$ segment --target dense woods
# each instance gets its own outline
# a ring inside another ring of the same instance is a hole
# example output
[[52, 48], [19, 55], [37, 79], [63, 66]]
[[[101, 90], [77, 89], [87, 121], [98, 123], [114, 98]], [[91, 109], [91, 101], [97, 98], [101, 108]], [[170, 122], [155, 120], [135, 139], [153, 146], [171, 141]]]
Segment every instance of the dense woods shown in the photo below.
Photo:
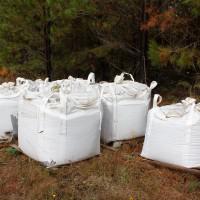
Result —
[[155, 0], [70, 0], [18, 0], [14, 1], [6, 0], [0, 0], [0, 62], [1, 72], [6, 70], [14, 76], [23, 76], [31, 78], [48, 76], [53, 79], [66, 77], [70, 74], [85, 77], [89, 71], [94, 71], [98, 80], [112, 80], [114, 75], [123, 71], [131, 72], [138, 81], [147, 82], [151, 79], [155, 79], [166, 87], [176, 86], [181, 87], [193, 94], [199, 91], [200, 85], [200, 41], [199, 37], [200, 33], [200, 0], [169, 0], [165, 1]]

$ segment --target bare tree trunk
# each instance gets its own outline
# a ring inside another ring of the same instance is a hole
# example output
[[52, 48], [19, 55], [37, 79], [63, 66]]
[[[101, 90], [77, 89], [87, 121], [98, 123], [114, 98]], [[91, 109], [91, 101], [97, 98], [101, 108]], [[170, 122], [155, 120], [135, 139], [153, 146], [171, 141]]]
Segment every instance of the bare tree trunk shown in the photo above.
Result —
[[[145, 30], [141, 30], [140, 39], [140, 47], [141, 51], [140, 60], [140, 80], [141, 82], [145, 82], [146, 84], [147, 74], [147, 69], [146, 69], [148, 65], [148, 59], [147, 55], [148, 47], [148, 32]], [[147, 5], [147, 0], [142, 0], [141, 9], [142, 10], [141, 15], [141, 24], [145, 22], [147, 19], [147, 15], [145, 11], [145, 9]]]
[[45, 19], [44, 30], [44, 37], [45, 49], [45, 53], [46, 69], [47, 77], [49, 77], [50, 82], [52, 79], [52, 56], [51, 52], [52, 54], [51, 47], [51, 37], [50, 39], [51, 31], [51, 26], [50, 13], [50, 9], [48, 5], [47, 5], [45, 6], [44, 7], [44, 15]]

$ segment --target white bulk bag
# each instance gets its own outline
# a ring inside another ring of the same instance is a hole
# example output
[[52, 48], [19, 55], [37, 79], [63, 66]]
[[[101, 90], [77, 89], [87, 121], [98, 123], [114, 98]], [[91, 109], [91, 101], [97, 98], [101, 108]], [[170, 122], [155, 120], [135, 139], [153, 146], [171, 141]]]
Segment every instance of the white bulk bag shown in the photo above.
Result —
[[143, 148], [141, 155], [146, 158], [166, 163], [173, 164], [189, 168], [196, 167], [200, 167], [200, 118], [199, 105], [195, 104], [195, 100], [191, 98], [186, 98], [182, 103], [174, 104], [166, 106], [158, 107], [157, 105], [157, 101], [161, 102], [161, 97], [158, 95], [154, 95], [154, 104], [153, 108], [149, 111], [148, 118], [147, 126]]
[[132, 139], [138, 137], [143, 136], [145, 132], [146, 124], [147, 113], [150, 105], [151, 97], [151, 90], [156, 87], [157, 84], [154, 80], [149, 87], [147, 85], [135, 82], [131, 74], [127, 74], [133, 79], [130, 81], [124, 81], [124, 75], [128, 73], [123, 73], [119, 76], [116, 76], [114, 83], [104, 83], [100, 85], [101, 91], [102, 107], [103, 111], [102, 126], [102, 132], [101, 137], [103, 142], [107, 143], [112, 141]]
[[66, 164], [86, 159], [99, 154], [100, 152], [100, 124], [101, 117], [99, 96], [94, 93], [90, 93], [90, 89], [88, 89], [88, 93], [81, 93], [65, 94], [60, 91], [60, 93], [55, 93], [51, 96], [43, 99], [39, 98], [31, 99], [26, 99], [26, 95], [21, 100], [19, 106], [19, 132], [18, 137], [20, 149], [27, 155], [36, 160], [41, 162], [50, 167], [53, 166]]
[[16, 130], [17, 123], [17, 118], [18, 104], [18, 100], [22, 90], [21, 86], [15, 86], [15, 83], [11, 82], [8, 83], [4, 83], [0, 85], [0, 129], [0, 141], [2, 138], [2, 140], [10, 138], [11, 135], [17, 132], [12, 131], [14, 127]]

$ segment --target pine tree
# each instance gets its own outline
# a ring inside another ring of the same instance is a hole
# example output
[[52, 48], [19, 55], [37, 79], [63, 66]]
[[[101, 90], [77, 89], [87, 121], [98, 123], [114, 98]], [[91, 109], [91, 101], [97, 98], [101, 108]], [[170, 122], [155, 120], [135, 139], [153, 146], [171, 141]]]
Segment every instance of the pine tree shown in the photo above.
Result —
[[[23, 71], [27, 72], [32, 70], [37, 71], [37, 74], [43, 74], [46, 70], [46, 75], [51, 78], [52, 76], [52, 65], [56, 66], [60, 62], [60, 58], [62, 55], [62, 64], [66, 63], [65, 59], [67, 55], [71, 51], [68, 42], [69, 31], [72, 25], [73, 21], [81, 12], [88, 13], [92, 10], [87, 0], [82, 1], [78, 0], [72, 0], [68, 1], [60, 0], [18, 0], [14, 1], [4, 0], [0, 0], [0, 65], [3, 66], [15, 68], [18, 73], [23, 73]], [[68, 47], [68, 51], [64, 50]], [[30, 72], [30, 76], [34, 73]], [[63, 43], [64, 40], [67, 43]]]

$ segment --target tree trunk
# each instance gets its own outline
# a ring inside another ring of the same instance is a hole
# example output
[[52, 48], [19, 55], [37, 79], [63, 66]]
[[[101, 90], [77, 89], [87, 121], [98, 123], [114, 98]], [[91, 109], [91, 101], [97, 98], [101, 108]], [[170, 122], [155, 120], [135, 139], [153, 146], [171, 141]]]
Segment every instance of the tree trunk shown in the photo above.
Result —
[[[140, 76], [139, 74], [140, 80], [141, 82], [145, 82], [146, 84], [147, 74], [147, 69], [146, 71], [148, 64], [148, 59], [147, 55], [148, 47], [148, 32], [145, 30], [141, 30], [140, 39], [140, 48], [141, 52], [140, 57]], [[145, 11], [146, 6], [147, 4], [147, 0], [142, 0], [141, 11], [142, 9], [141, 16], [141, 24], [145, 22], [147, 19], [147, 15]]]
[[50, 39], [51, 33], [51, 26], [50, 13], [50, 9], [48, 5], [46, 6], [44, 6], [44, 15], [45, 19], [44, 30], [44, 35], [45, 51], [45, 55], [46, 69], [47, 77], [49, 77], [50, 82], [52, 79], [52, 60], [51, 60], [52, 58], [51, 51], [52, 53], [51, 48], [51, 37]]

